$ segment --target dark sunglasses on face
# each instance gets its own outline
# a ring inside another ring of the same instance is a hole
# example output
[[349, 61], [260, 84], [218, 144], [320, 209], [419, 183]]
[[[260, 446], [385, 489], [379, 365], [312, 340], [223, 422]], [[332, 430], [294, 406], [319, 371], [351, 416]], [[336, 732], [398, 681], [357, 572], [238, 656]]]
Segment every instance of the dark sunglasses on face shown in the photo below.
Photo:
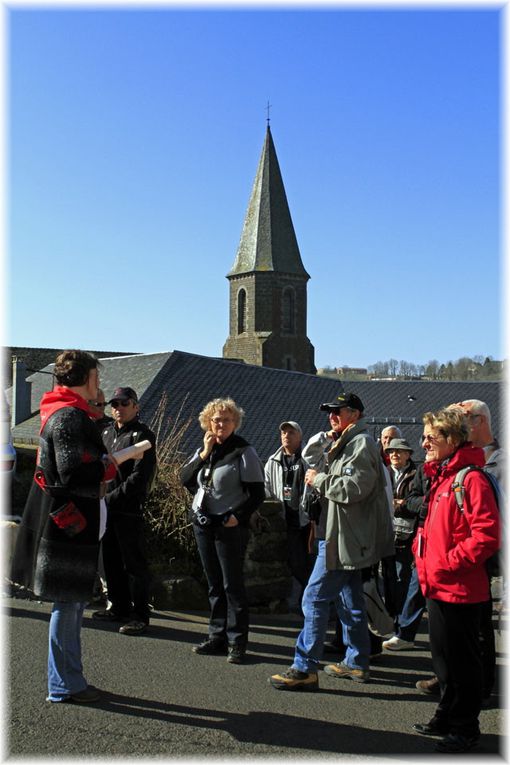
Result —
[[120, 406], [126, 407], [130, 404], [131, 400], [132, 399], [116, 399], [111, 401], [111, 405], [113, 408], [117, 408]]
[[103, 408], [107, 405], [106, 404], [105, 402], [97, 402], [93, 400], [89, 400], [88, 403], [93, 406]]

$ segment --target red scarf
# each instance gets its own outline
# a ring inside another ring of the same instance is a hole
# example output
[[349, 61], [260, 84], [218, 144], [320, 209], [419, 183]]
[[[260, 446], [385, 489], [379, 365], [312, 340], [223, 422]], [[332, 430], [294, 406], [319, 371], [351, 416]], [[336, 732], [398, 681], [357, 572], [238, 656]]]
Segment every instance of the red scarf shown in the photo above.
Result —
[[87, 401], [80, 395], [65, 386], [56, 386], [54, 389], [43, 394], [40, 405], [40, 410], [41, 424], [40, 433], [41, 433], [49, 417], [55, 412], [64, 407], [74, 407], [82, 410], [90, 417], [92, 414]]

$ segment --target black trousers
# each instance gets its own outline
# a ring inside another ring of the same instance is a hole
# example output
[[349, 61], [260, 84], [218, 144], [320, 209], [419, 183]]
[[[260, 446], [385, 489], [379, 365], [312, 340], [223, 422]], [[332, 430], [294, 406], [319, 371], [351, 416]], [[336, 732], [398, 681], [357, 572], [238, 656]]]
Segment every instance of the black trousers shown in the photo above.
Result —
[[495, 684], [496, 676], [496, 656], [495, 637], [492, 616], [492, 598], [488, 601], [480, 604], [481, 609], [480, 622], [480, 637], [482, 658], [483, 678], [483, 697], [488, 698], [491, 694]]
[[316, 554], [311, 554], [308, 550], [310, 531], [310, 523], [306, 526], [300, 528], [287, 525], [287, 562], [292, 574], [302, 587], [301, 597], [307, 584], [315, 562]]
[[118, 515], [108, 517], [107, 528], [101, 542], [104, 567], [108, 596], [114, 611], [124, 616], [149, 623], [150, 612], [149, 605], [149, 591], [150, 577], [145, 550], [143, 520], [142, 516]]
[[452, 732], [468, 736], [479, 736], [479, 717], [482, 699], [482, 663], [479, 633], [480, 619], [483, 604], [467, 604], [449, 603], [433, 599], [427, 599], [430, 643], [434, 671], [439, 680], [441, 696], [434, 718]]
[[244, 648], [248, 641], [249, 618], [248, 603], [245, 591], [243, 569], [244, 557], [249, 537], [249, 530], [243, 526], [227, 527], [220, 525], [210, 525], [202, 526], [192, 524], [201, 560], [208, 583], [208, 592], [210, 608], [209, 638], [222, 640], [231, 645], [237, 645]]

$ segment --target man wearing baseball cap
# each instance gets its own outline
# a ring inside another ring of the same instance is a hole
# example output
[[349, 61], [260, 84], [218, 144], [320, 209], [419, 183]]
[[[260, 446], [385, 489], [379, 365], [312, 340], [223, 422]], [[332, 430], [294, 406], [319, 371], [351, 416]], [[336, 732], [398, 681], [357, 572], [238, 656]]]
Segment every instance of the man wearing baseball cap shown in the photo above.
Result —
[[305, 486], [304, 479], [307, 466], [301, 455], [302, 429], [297, 422], [290, 420], [281, 423], [279, 427], [281, 442], [280, 448], [270, 456], [265, 465], [265, 478], [266, 496], [280, 502], [287, 529], [287, 562], [293, 576], [299, 586], [299, 605], [314, 564], [315, 555], [309, 551], [309, 543], [311, 524], [309, 516], [300, 506]]
[[119, 467], [116, 478], [107, 484], [106, 502], [108, 513], [106, 531], [102, 539], [102, 551], [108, 595], [111, 606], [105, 610], [93, 612], [93, 619], [122, 624], [119, 630], [121, 634], [135, 635], [145, 633], [149, 623], [149, 573], [144, 544], [143, 517], [143, 506], [156, 470], [156, 441], [154, 433], [139, 418], [138, 396], [132, 387], [125, 386], [116, 388], [110, 402], [114, 421], [102, 431], [103, 442], [110, 454], [146, 439], [150, 441], [153, 447], [144, 452], [140, 459], [124, 461]]
[[393, 532], [386, 491], [386, 479], [377, 444], [369, 434], [363, 418], [364, 405], [355, 393], [341, 393], [335, 401], [321, 405], [320, 409], [328, 413], [330, 429], [312, 436], [303, 450], [303, 457], [312, 467], [305, 473], [305, 483], [321, 495], [323, 507], [318, 524], [318, 551], [316, 561], [302, 600], [304, 626], [297, 640], [292, 666], [286, 671], [272, 676], [269, 680], [272, 686], [280, 690], [315, 690], [318, 686], [318, 674], [329, 618], [330, 603], [334, 602], [343, 628], [343, 641], [346, 647], [345, 659], [340, 663], [325, 666], [325, 672], [334, 677], [363, 683], [369, 679], [369, 631], [363, 591], [361, 569], [373, 565], [394, 552]]

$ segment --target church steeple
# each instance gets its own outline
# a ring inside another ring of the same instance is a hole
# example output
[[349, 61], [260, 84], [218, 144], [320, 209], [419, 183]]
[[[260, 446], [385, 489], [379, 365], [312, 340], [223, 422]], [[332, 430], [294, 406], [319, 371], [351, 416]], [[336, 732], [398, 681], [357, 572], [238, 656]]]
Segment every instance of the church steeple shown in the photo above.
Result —
[[271, 132], [268, 124], [264, 144], [250, 198], [235, 262], [228, 276], [255, 271], [271, 271], [301, 275], [309, 278], [302, 262]]
[[310, 277], [303, 266], [272, 136], [268, 121], [264, 144], [250, 198], [235, 262], [227, 277], [230, 282], [230, 332], [223, 350], [223, 357], [242, 359], [249, 363], [315, 373], [314, 350], [306, 335], [306, 283]]

